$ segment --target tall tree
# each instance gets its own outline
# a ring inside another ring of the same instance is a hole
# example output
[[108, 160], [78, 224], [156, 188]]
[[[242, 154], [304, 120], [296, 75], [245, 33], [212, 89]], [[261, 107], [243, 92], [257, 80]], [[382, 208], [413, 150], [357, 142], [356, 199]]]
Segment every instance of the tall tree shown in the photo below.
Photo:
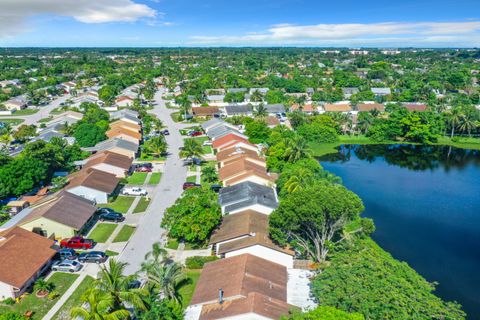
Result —
[[70, 315], [73, 319], [94, 320], [125, 320], [129, 318], [130, 314], [125, 308], [115, 308], [115, 303], [114, 298], [109, 293], [103, 292], [95, 288], [91, 288], [83, 294], [81, 300], [86, 306], [74, 307], [70, 310]]
[[198, 139], [192, 138], [186, 138], [188, 139], [184, 139], [184, 145], [180, 153], [180, 156], [189, 159], [193, 157], [200, 157], [205, 154], [203, 147]]

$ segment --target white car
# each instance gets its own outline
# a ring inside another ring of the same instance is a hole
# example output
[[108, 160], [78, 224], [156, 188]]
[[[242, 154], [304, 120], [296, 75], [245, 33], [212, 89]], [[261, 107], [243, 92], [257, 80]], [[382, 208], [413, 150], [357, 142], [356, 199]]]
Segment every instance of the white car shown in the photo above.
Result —
[[147, 196], [148, 192], [145, 189], [137, 187], [128, 187], [130, 188], [126, 188], [122, 189], [121, 194], [125, 195], [136, 196]]
[[53, 264], [51, 268], [54, 271], [70, 272], [71, 273], [79, 271], [82, 267], [83, 265], [80, 263], [76, 261], [70, 260], [64, 260], [62, 261], [58, 261]]
[[212, 142], [213, 141], [207, 140], [203, 142], [203, 146], [212, 146]]

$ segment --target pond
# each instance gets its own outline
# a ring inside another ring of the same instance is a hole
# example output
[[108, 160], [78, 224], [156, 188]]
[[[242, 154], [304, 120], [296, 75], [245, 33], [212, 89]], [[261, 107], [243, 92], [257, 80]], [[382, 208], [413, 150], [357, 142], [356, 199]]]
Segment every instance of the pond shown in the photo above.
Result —
[[365, 204], [364, 216], [374, 219], [376, 230], [372, 238], [396, 258], [405, 261], [430, 282], [438, 282], [436, 294], [446, 300], [454, 300], [462, 304], [470, 319], [480, 319], [480, 151], [438, 146], [389, 145], [345, 145], [340, 147], [338, 153], [325, 156], [318, 160], [325, 169], [341, 177], [345, 186], [359, 195]]

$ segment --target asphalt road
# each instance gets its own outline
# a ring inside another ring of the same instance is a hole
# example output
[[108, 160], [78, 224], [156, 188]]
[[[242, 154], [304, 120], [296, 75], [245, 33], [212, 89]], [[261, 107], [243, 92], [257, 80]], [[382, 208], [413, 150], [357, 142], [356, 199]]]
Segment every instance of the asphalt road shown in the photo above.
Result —
[[173, 204], [177, 198], [181, 196], [182, 192], [182, 184], [186, 181], [187, 169], [183, 164], [179, 157], [179, 150], [183, 145], [183, 138], [178, 131], [188, 125], [176, 123], [171, 119], [170, 114], [176, 110], [165, 108], [165, 102], [161, 97], [162, 91], [158, 91], [155, 96], [156, 105], [150, 113], [155, 114], [163, 123], [168, 128], [170, 135], [166, 137], [169, 155], [166, 161], [163, 174], [160, 182], [154, 190], [149, 195], [152, 200], [146, 212], [140, 220], [136, 231], [130, 240], [124, 251], [120, 255], [118, 260], [127, 262], [126, 274], [130, 274], [139, 271], [141, 264], [144, 260], [145, 255], [150, 251], [153, 243], [158, 242], [164, 243], [166, 239], [166, 230], [160, 227], [165, 210]]

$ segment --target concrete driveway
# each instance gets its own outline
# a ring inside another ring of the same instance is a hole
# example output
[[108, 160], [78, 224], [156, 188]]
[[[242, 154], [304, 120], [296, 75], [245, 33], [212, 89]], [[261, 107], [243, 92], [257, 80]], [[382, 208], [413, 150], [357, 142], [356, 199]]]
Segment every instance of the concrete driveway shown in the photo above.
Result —
[[189, 126], [187, 125], [174, 122], [170, 116], [175, 110], [165, 108], [165, 102], [161, 96], [163, 91], [159, 90], [155, 96], [155, 108], [149, 112], [158, 117], [170, 131], [170, 135], [166, 137], [169, 155], [164, 165], [163, 175], [159, 184], [151, 191], [150, 196], [152, 200], [147, 210], [138, 223], [137, 229], [124, 250], [119, 257], [120, 261], [129, 262], [125, 272], [128, 274], [139, 271], [141, 264], [144, 260], [145, 256], [151, 249], [153, 243], [158, 242], [166, 243], [166, 230], [160, 227], [165, 210], [173, 204], [178, 197], [183, 193], [182, 186], [186, 179], [187, 173], [187, 167], [184, 167], [179, 157], [179, 148], [183, 146], [183, 137], [180, 135], [179, 130]]

